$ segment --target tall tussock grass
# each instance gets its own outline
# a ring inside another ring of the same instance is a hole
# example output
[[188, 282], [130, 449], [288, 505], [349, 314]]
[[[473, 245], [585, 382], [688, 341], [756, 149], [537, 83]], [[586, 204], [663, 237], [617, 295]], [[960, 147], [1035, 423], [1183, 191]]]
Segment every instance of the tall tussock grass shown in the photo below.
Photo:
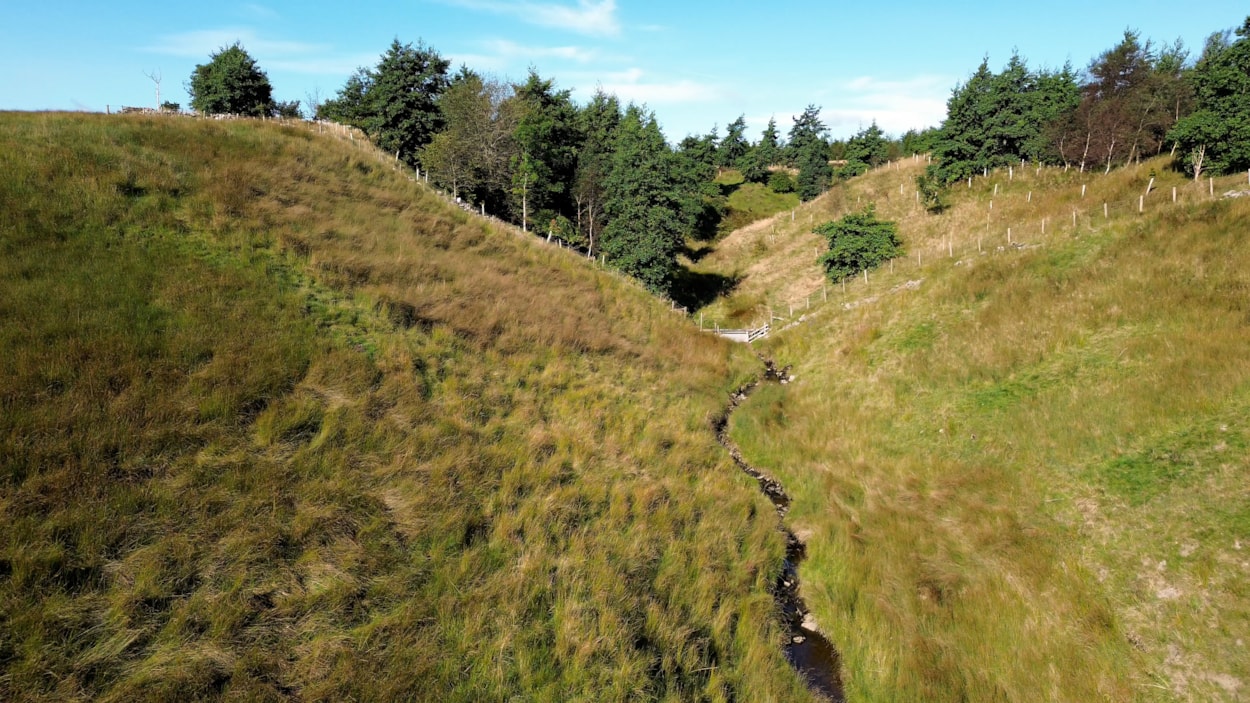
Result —
[[1235, 701], [1250, 690], [1248, 562], [1250, 519], [1247, 503], [1250, 312], [1250, 199], [1219, 197], [1227, 190], [1246, 190], [1244, 176], [1194, 184], [1157, 159], [1103, 175], [1031, 167], [955, 185], [950, 212], [928, 216], [910, 199], [922, 161], [878, 169], [764, 228], [737, 232], [700, 264], [749, 271], [736, 295], [776, 306], [788, 296], [821, 290], [803, 208], [819, 223], [875, 200], [882, 216], [898, 221], [908, 256], [827, 293], [830, 302], [813, 306], [803, 323], [767, 341], [764, 352], [794, 366], [794, 383], [762, 390], [734, 415], [733, 435], [750, 462], [776, 473], [793, 495], [791, 521], [810, 537], [801, 576], [806, 599], [841, 651], [849, 700], [1009, 701], [1058, 700]]
[[470, 217], [359, 146], [293, 127], [137, 117], [0, 114], [0, 674], [0, 700], [803, 700], [811, 697], [781, 655], [782, 632], [769, 591], [785, 550], [771, 507], [717, 446], [709, 424], [757, 363], [745, 351], [703, 335], [633, 284], [510, 230]]

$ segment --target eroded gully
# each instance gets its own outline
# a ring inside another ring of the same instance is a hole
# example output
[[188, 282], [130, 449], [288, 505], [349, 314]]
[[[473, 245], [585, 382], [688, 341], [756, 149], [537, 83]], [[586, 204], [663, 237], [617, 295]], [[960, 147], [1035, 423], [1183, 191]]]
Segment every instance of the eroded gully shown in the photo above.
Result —
[[805, 679], [812, 690], [838, 703], [844, 701], [838, 654], [832, 645], [821, 633], [800, 596], [797, 568], [805, 556], [805, 544], [782, 523], [790, 505], [789, 497], [780, 482], [747, 463], [739, 449], [729, 436], [729, 421], [732, 414], [762, 382], [785, 383], [789, 377], [789, 367], [778, 370], [772, 361], [763, 359], [765, 366], [764, 376], [734, 392], [724, 413], [715, 425], [717, 437], [740, 469], [754, 479], [775, 507], [779, 516], [779, 529], [784, 533], [787, 547], [785, 563], [772, 591], [787, 627], [786, 658]]

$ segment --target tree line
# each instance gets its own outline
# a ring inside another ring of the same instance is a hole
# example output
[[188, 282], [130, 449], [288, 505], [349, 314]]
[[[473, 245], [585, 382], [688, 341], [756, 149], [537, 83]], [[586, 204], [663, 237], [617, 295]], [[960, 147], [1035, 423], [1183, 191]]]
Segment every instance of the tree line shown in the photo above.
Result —
[[1013, 55], [1001, 71], [994, 73], [985, 59], [968, 80], [955, 88], [947, 104], [947, 118], [931, 139], [932, 164], [918, 180], [919, 191], [932, 211], [945, 209], [944, 188], [954, 182], [1021, 161], [1103, 171], [1167, 151], [1176, 157], [1175, 165], [1195, 178], [1250, 168], [1250, 21], [1249, 17], [1239, 29], [1212, 34], [1198, 59], [1191, 63], [1188, 49], [1180, 42], [1157, 45], [1129, 29], [1118, 44], [1095, 57], [1080, 75], [1068, 64], [1059, 69], [1031, 69], [1020, 55]]
[[[433, 47], [394, 40], [375, 66], [358, 68], [331, 100], [309, 100], [308, 114], [361, 128], [378, 147], [423, 172], [454, 196], [531, 231], [558, 236], [639, 280], [656, 292], [670, 294], [685, 237], [714, 237], [727, 202], [714, 178], [725, 169], [739, 170], [745, 180], [811, 200], [835, 183], [902, 156], [927, 152], [934, 158], [916, 184], [929, 210], [942, 211], [950, 183], [1023, 160], [1086, 169], [1109, 168], [1170, 150], [1180, 167], [1195, 176], [1250, 168], [1250, 17], [1241, 28], [1212, 35], [1196, 62], [1180, 42], [1158, 46], [1130, 31], [1079, 74], [1070, 64], [1058, 69], [1032, 69], [1017, 53], [996, 73], [986, 60], [951, 94], [942, 126], [891, 138], [874, 122], [845, 140], [831, 140], [818, 106], [810, 105], [794, 119], [785, 138], [773, 119], [756, 142], [747, 139], [745, 115], [727, 124], [723, 138], [716, 128], [669, 145], [651, 111], [598, 90], [584, 105], [533, 70], [517, 83], [482, 75], [463, 66], [457, 72]], [[261, 116], [298, 114], [299, 102], [274, 102], [267, 77], [237, 42], [195, 68], [188, 86], [194, 110]]]
[[316, 107], [316, 116], [361, 128], [381, 148], [422, 171], [455, 197], [540, 234], [550, 234], [581, 247], [660, 293], [671, 293], [679, 254], [688, 236], [713, 237], [726, 204], [714, 179], [724, 169], [740, 170], [747, 181], [769, 184], [774, 190], [796, 192], [806, 201], [828, 190], [835, 174], [830, 159], [836, 149], [844, 152], [852, 175], [884, 161], [899, 148], [875, 126], [846, 143], [830, 142], [818, 107], [811, 105], [794, 120], [785, 140], [772, 119], [757, 142], [747, 140], [745, 115], [730, 121], [722, 138], [716, 130], [669, 145], [651, 111], [599, 90], [583, 104], [532, 69], [524, 81], [513, 83], [485, 76], [464, 67], [451, 74], [450, 63], [428, 45], [393, 42], [374, 67], [360, 68], [333, 97]]

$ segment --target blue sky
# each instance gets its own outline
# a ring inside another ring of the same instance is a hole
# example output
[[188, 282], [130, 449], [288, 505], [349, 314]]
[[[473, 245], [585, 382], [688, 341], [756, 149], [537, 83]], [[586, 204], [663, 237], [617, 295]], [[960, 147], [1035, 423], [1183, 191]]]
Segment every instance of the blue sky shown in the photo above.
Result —
[[1243, 2], [1216, 0], [1198, 3], [1113, 0], [1105, 2], [1058, 0], [1031, 3], [813, 2], [598, 0], [409, 0], [381, 3], [266, 0], [181, 3], [127, 0], [76, 2], [11, 2], [0, 16], [0, 109], [104, 110], [106, 105], [154, 105], [154, 83], [144, 74], [160, 72], [162, 99], [188, 104], [184, 84], [194, 67], [217, 49], [238, 39], [268, 74], [279, 100], [305, 100], [311, 92], [330, 98], [358, 66], [374, 64], [393, 38], [425, 42], [453, 61], [497, 77], [521, 80], [531, 66], [584, 102], [598, 86], [653, 109], [670, 140], [722, 126], [744, 113], [753, 139], [772, 115], [783, 132], [808, 103], [819, 105], [832, 136], [848, 136], [874, 120], [890, 134], [939, 123], [951, 89], [973, 71], [985, 55], [998, 70], [1016, 49], [1033, 66], [1087, 65], [1092, 57], [1115, 44], [1128, 27], [1159, 43], [1182, 39], [1196, 56], [1208, 34], [1240, 25], [1250, 10]]

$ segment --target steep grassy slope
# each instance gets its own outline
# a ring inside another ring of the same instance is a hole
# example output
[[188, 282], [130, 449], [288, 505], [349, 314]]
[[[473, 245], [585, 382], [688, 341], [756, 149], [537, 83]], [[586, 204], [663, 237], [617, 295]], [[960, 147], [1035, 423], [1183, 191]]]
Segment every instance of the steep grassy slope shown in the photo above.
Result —
[[69, 700], [802, 700], [810, 697], [781, 654], [779, 628], [769, 590], [784, 549], [772, 509], [715, 443], [710, 421], [757, 363], [744, 351], [698, 333], [634, 286], [563, 252], [469, 217], [355, 145], [294, 127], [169, 119], [12, 114], [0, 116], [0, 661], [0, 700]]
[[[757, 305], [779, 306], [816, 292], [804, 322], [769, 339], [763, 351], [794, 367], [795, 382], [762, 390], [734, 416], [733, 434], [751, 463], [774, 471], [792, 492], [792, 523], [810, 535], [802, 576], [808, 602], [842, 651], [849, 701], [1242, 700], [1250, 689], [1250, 557], [1250, 459], [1250, 356], [1250, 199], [1218, 199], [1221, 191], [1245, 187], [1245, 174], [1216, 181], [1213, 200], [1206, 184], [1187, 184], [1157, 161], [1102, 176], [1050, 170], [992, 174], [955, 190], [956, 208], [937, 218], [916, 208], [910, 178], [921, 164], [878, 170], [779, 220], [732, 235], [700, 265], [748, 272], [735, 296], [712, 307], [722, 313], [758, 314]], [[899, 220], [909, 257], [823, 297], [804, 214], [825, 220], [873, 199], [884, 216]], [[1142, 215], [1135, 211], [1153, 172], [1158, 178]]]

